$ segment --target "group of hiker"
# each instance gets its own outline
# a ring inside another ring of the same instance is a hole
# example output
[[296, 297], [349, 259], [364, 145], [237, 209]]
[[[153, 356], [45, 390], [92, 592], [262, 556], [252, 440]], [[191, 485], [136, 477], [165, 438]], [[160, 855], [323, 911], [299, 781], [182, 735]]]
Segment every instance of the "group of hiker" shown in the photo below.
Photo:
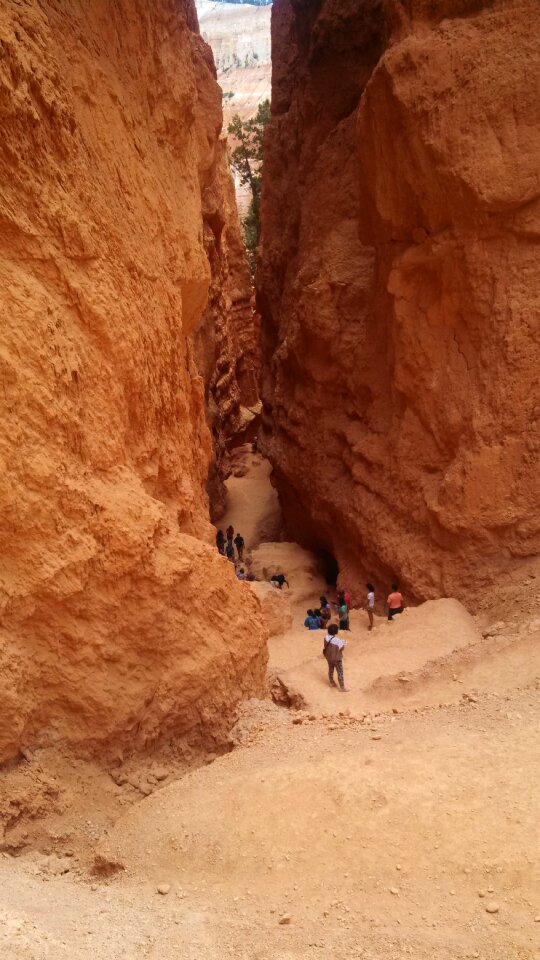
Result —
[[[324, 629], [323, 653], [328, 665], [328, 675], [330, 686], [339, 688], [340, 692], [348, 692], [345, 684], [343, 666], [343, 652], [347, 641], [339, 634], [350, 630], [351, 595], [348, 589], [338, 591], [336, 601], [329, 601], [325, 595], [320, 595], [318, 607], [307, 609], [304, 627], [311, 631]], [[244, 560], [245, 540], [239, 532], [235, 533], [234, 528], [230, 523], [225, 532], [219, 528], [216, 537], [216, 545], [220, 554], [225, 556], [235, 565], [236, 575], [239, 580], [256, 580], [255, 576], [245, 566], [241, 566]], [[387, 600], [387, 619], [391, 623], [395, 616], [402, 613], [404, 608], [403, 598], [397, 582], [393, 582]], [[368, 631], [374, 628], [375, 588], [369, 581], [366, 585], [367, 595], [365, 607], [368, 617]], [[270, 583], [279, 590], [289, 584], [284, 573], [271, 575]], [[336, 622], [330, 622], [335, 614]], [[337, 674], [337, 684], [333, 676]]]
[[[332, 616], [332, 611], [330, 603], [325, 596], [320, 596], [320, 606], [316, 608], [307, 610], [306, 618], [304, 622], [304, 626], [311, 630], [326, 628]], [[340, 629], [345, 630], [350, 630], [349, 621], [349, 616], [351, 597], [349, 591], [342, 591], [337, 594], [337, 602], [331, 605], [335, 607]]]
[[[340, 591], [337, 595], [337, 602], [333, 605], [337, 611], [338, 624], [330, 622], [332, 615], [331, 605], [325, 596], [320, 596], [320, 607], [313, 609], [308, 609], [304, 624], [307, 629], [312, 630], [324, 629], [326, 632], [323, 643], [323, 653], [328, 665], [328, 674], [330, 686], [339, 688], [340, 692], [347, 692], [345, 685], [343, 666], [343, 651], [346, 645], [345, 639], [339, 635], [339, 631], [350, 631], [349, 618], [351, 599], [349, 591]], [[393, 582], [387, 600], [387, 619], [391, 622], [397, 614], [402, 613], [404, 608], [403, 597], [399, 589], [399, 583]], [[366, 609], [368, 616], [368, 630], [372, 631], [374, 624], [375, 588], [369, 581], [366, 585], [367, 591]], [[337, 673], [338, 685], [335, 681], [334, 673]]]
[[[337, 602], [330, 604], [325, 596], [320, 596], [320, 607], [307, 609], [304, 626], [310, 630], [325, 629], [332, 616], [331, 606], [335, 607], [340, 630], [350, 630], [349, 615], [351, 604], [351, 596], [348, 589], [337, 593]], [[399, 584], [395, 581], [391, 586], [391, 591], [387, 598], [387, 621], [392, 621], [395, 616], [403, 612], [403, 597], [399, 589]], [[372, 630], [374, 625], [375, 589], [372, 583], [368, 582], [366, 586], [367, 592], [366, 609], [368, 616], [368, 631]]]
[[[238, 531], [235, 537], [234, 527], [230, 523], [225, 532], [221, 529], [218, 530], [216, 536], [216, 545], [218, 550], [221, 555], [225, 556], [234, 564], [237, 578], [242, 581], [255, 581], [257, 578], [251, 570], [251, 561], [249, 556], [244, 561], [245, 542], [243, 537]], [[289, 587], [289, 584], [284, 573], [278, 573], [271, 576], [270, 583], [278, 589], [282, 589], [285, 584]]]
[[234, 529], [232, 525], [229, 525], [225, 533], [220, 528], [217, 532], [216, 539], [216, 545], [220, 554], [225, 556], [234, 563], [235, 559], [235, 546], [238, 556], [238, 560], [242, 562], [244, 553], [245, 543], [243, 538], [239, 532], [234, 537]]

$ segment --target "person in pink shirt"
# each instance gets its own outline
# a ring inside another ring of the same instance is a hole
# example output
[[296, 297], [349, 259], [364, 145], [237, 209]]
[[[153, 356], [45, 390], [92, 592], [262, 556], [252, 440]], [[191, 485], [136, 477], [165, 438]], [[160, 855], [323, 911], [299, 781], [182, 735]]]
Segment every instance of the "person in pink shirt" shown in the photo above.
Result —
[[399, 585], [393, 582], [391, 590], [392, 590], [387, 599], [388, 609], [388, 620], [392, 621], [394, 616], [403, 612], [403, 598], [401, 592], [399, 592]]

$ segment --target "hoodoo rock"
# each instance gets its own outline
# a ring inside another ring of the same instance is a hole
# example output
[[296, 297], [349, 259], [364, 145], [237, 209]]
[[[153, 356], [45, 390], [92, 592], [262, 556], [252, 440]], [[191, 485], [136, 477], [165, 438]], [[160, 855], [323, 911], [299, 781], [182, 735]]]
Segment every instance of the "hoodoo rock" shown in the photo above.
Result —
[[228, 222], [234, 209], [223, 207], [225, 164], [221, 131], [221, 96], [210, 51], [199, 36], [193, 0], [120, 0], [80, 4], [45, 2], [4, 5], [0, 13], [1, 71], [0, 213], [1, 388], [0, 466], [0, 630], [0, 762], [26, 748], [61, 741], [82, 749], [139, 748], [170, 735], [218, 741], [224, 737], [238, 698], [261, 691], [265, 665], [265, 634], [257, 602], [213, 546], [205, 486], [212, 452], [205, 411], [205, 392], [192, 341], [205, 309], [211, 277], [207, 238], [239, 230]]
[[267, 365], [264, 376], [264, 447], [270, 458], [290, 531], [307, 545], [326, 550], [337, 559], [343, 581], [358, 589], [367, 575], [385, 579], [395, 573], [414, 597], [423, 598], [471, 590], [525, 556], [540, 552], [539, 390], [537, 365], [540, 294], [537, 250], [540, 236], [540, 35], [530, 27], [539, 18], [536, 0], [460, 0], [395, 2], [332, 0], [277, 0], [273, 9], [273, 116], [267, 144], [263, 206], [263, 242], [259, 288]]

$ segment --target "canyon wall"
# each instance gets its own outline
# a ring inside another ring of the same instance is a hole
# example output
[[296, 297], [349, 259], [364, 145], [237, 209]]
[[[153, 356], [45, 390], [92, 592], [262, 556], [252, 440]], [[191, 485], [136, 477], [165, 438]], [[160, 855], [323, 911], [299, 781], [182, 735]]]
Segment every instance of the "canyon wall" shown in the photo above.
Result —
[[258, 317], [255, 313], [252, 283], [237, 210], [234, 186], [227, 160], [227, 140], [221, 139], [216, 149], [219, 160], [211, 188], [203, 191], [203, 241], [211, 272], [208, 300], [201, 323], [194, 336], [196, 364], [204, 379], [207, 420], [211, 431], [214, 450], [207, 483], [212, 519], [217, 521], [223, 514], [225, 502], [224, 480], [230, 475], [230, 460], [226, 442], [244, 428], [251, 409], [259, 409], [258, 383], [260, 371], [260, 335]]
[[472, 600], [482, 584], [540, 549], [539, 392], [538, 388], [540, 192], [540, 36], [532, 27], [539, 13], [535, 0], [396, 0], [386, 3], [381, 0], [276, 0], [273, 10], [273, 116], [266, 153], [259, 294], [264, 336], [264, 447], [271, 460], [289, 528], [303, 543], [332, 553], [340, 566], [340, 579], [362, 600], [366, 576], [376, 581], [379, 596], [384, 595], [390, 576], [399, 576], [409, 599], [456, 593]]
[[146, 747], [165, 737], [222, 742], [239, 698], [262, 691], [266, 645], [258, 603], [214, 548], [205, 487], [212, 450], [206, 419], [204, 382], [195, 362], [193, 339], [202, 318], [211, 281], [209, 230], [217, 251], [233, 207], [220, 209], [227, 177], [221, 132], [221, 98], [211, 53], [199, 36], [193, 0], [90, 0], [5, 3], [0, 11], [0, 212], [1, 390], [0, 463], [0, 674], [0, 762], [15, 756], [19, 749], [60, 743], [101, 756]]

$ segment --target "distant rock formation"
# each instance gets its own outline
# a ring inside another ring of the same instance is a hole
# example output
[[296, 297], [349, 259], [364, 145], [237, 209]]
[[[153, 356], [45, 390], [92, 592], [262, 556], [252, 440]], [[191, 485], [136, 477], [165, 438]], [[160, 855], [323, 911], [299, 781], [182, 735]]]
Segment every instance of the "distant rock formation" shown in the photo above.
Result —
[[[245, 3], [217, 3], [210, 0], [196, 0], [202, 35], [212, 47], [216, 61], [219, 82], [223, 90], [224, 130], [236, 113], [245, 121], [256, 114], [259, 104], [270, 98], [271, 84], [271, 41], [270, 28], [271, 6], [255, 6]], [[250, 189], [235, 177], [235, 188], [239, 212], [242, 219], [247, 214], [251, 196]]]
[[540, 552], [539, 386], [537, 366], [539, 317], [540, 157], [540, 34], [530, 28], [538, 18], [537, 0], [405, 0], [398, 2], [331, 0], [279, 0], [273, 12], [273, 115], [265, 163], [262, 257], [258, 297], [264, 324], [264, 448], [270, 457], [290, 531], [308, 545], [326, 550], [338, 560], [341, 581], [363, 595], [366, 574], [384, 584], [397, 574], [412, 596], [469, 595], [522, 557]]
[[[66, 0], [43, 0], [38, 4], [6, 4], [0, 12], [3, 69], [0, 73], [0, 211], [1, 389], [0, 463], [0, 632], [0, 762], [15, 756], [20, 748], [61, 742], [100, 755], [143, 748], [167, 736], [222, 743], [239, 698], [262, 691], [266, 655], [265, 634], [257, 601], [215, 550], [205, 487], [212, 450], [205, 409], [205, 386], [195, 360], [194, 336], [220, 356], [212, 337], [213, 319], [233, 368], [229, 393], [210, 384], [224, 429], [239, 395], [250, 395], [249, 346], [230, 343], [236, 315], [246, 304], [245, 274], [221, 135], [221, 96], [210, 51], [199, 36], [193, 0], [103, 0], [76, 5]], [[211, 282], [224, 290], [212, 320], [212, 300], [200, 328]]]
[[[201, 32], [204, 38], [212, 47], [219, 76], [232, 68], [267, 67], [271, 64], [271, 45], [270, 26], [271, 10], [270, 6], [256, 6], [245, 3], [218, 3], [207, 0], [197, 0], [197, 7]], [[265, 71], [270, 79], [271, 72]]]

